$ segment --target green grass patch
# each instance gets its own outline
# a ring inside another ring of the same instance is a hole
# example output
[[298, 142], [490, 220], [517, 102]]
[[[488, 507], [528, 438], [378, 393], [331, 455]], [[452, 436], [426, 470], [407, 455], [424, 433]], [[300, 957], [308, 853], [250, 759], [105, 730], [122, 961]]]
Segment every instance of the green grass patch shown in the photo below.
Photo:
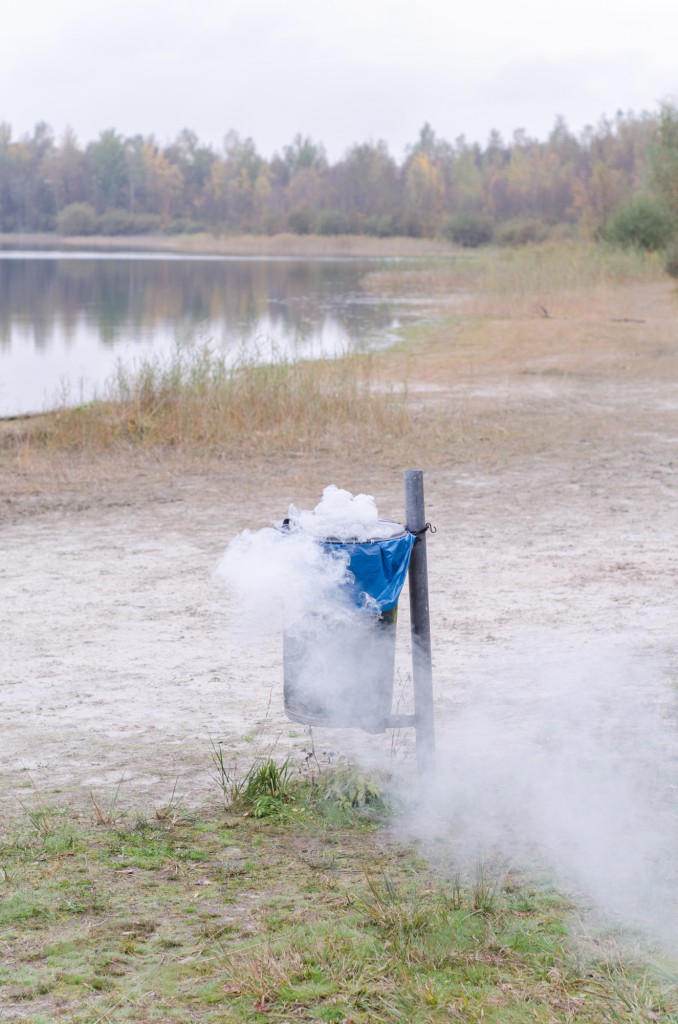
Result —
[[[381, 828], [387, 807], [375, 811], [380, 782], [343, 769], [314, 781], [291, 778], [263, 763], [247, 775], [254, 790], [246, 800], [189, 814], [176, 807], [171, 817], [101, 825], [91, 813], [53, 813], [61, 831], [41, 832], [32, 821], [1, 838], [0, 929], [2, 1003], [5, 1019], [30, 1022], [66, 1020], [81, 1024], [104, 1021], [221, 1022], [298, 1021], [429, 1024], [440, 1021], [526, 1022], [641, 1022], [678, 1020], [674, 994], [649, 978], [646, 969], [605, 955], [602, 944], [583, 955], [567, 935], [571, 904], [558, 894], [516, 879], [482, 872], [464, 882], [451, 864], [434, 870], [415, 849], [394, 843]], [[276, 813], [256, 817], [254, 809], [262, 793], [280, 802]]]

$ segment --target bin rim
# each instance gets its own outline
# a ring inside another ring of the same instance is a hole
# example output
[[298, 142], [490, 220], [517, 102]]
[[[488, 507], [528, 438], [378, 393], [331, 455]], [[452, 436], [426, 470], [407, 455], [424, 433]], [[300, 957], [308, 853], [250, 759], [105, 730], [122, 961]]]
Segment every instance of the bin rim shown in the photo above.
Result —
[[[394, 520], [381, 518], [377, 522], [399, 527], [399, 531], [386, 536], [374, 537], [359, 539], [355, 537], [342, 538], [330, 536], [315, 536], [308, 534], [317, 544], [342, 546], [381, 543], [387, 543], [394, 540], [400, 540], [411, 533], [406, 527]], [[280, 533], [287, 534], [295, 532], [290, 524], [290, 520], [286, 518], [274, 527]]]
[[316, 538], [317, 541], [322, 544], [330, 544], [339, 546], [371, 544], [376, 543], [387, 543], [396, 540], [400, 540], [408, 534], [407, 528], [396, 521], [388, 519], [379, 519], [377, 523], [381, 523], [401, 527], [398, 532], [389, 534], [388, 536], [381, 536], [359, 539], [354, 537], [342, 538], [332, 537], [332, 536]]

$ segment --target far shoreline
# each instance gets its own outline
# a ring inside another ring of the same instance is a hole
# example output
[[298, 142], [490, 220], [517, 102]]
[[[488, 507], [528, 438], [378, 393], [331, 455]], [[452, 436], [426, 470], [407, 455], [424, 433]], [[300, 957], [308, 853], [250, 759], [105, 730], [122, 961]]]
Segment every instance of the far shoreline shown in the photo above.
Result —
[[357, 235], [340, 235], [334, 236], [281, 234], [268, 236], [260, 235], [216, 236], [209, 233], [170, 236], [166, 235], [64, 236], [52, 233], [0, 233], [0, 252], [29, 250], [53, 252], [109, 252], [162, 253], [177, 255], [285, 257], [366, 258], [422, 258], [452, 255], [457, 251], [450, 243], [442, 239], [399, 237], [381, 238]]

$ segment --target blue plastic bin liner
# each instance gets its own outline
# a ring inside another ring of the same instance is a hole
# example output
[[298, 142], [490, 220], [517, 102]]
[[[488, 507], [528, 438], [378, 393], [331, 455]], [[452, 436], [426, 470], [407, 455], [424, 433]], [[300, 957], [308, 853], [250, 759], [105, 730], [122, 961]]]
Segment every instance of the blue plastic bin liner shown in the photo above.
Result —
[[[329, 553], [339, 553], [348, 556], [348, 569], [353, 579], [349, 582], [356, 605], [363, 607], [374, 602], [374, 608], [380, 613], [387, 612], [395, 608], [406, 579], [412, 548], [416, 539], [414, 535], [405, 531], [387, 539], [362, 542], [345, 542], [323, 541], [323, 548]], [[365, 595], [372, 600], [366, 602]]]

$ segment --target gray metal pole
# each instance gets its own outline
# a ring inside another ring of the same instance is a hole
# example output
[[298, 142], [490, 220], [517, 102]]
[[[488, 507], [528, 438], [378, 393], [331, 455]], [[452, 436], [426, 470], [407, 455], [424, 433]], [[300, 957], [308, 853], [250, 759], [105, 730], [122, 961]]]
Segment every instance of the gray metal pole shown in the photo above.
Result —
[[419, 536], [412, 551], [408, 574], [409, 580], [414, 702], [416, 725], [416, 747], [418, 771], [422, 775], [435, 769], [435, 744], [430, 624], [429, 605], [423, 470], [404, 470], [406, 524], [407, 530]]

